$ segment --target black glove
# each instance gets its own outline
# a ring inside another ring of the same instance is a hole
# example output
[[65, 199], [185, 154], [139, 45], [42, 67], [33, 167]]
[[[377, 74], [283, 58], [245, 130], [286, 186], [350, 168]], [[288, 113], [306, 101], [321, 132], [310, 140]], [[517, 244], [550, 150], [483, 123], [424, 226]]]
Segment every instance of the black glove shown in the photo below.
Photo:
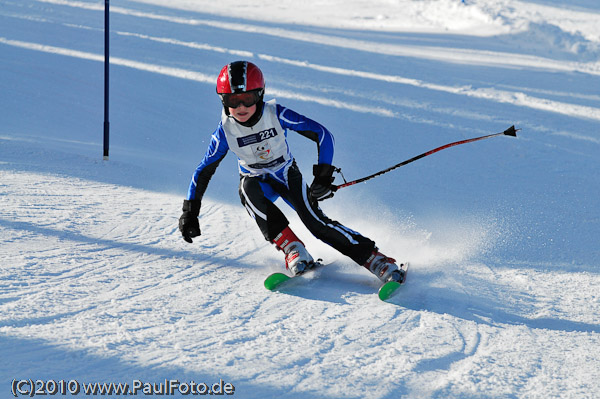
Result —
[[334, 196], [334, 187], [332, 184], [334, 180], [333, 173], [336, 169], [334, 166], [327, 164], [318, 164], [313, 166], [313, 175], [315, 176], [309, 190], [309, 197], [315, 201], [320, 201]]
[[189, 243], [192, 243], [192, 237], [196, 237], [201, 235], [198, 217], [200, 211], [201, 201], [199, 200], [184, 200], [182, 210], [184, 211], [179, 219], [179, 229], [181, 232], [184, 240]]

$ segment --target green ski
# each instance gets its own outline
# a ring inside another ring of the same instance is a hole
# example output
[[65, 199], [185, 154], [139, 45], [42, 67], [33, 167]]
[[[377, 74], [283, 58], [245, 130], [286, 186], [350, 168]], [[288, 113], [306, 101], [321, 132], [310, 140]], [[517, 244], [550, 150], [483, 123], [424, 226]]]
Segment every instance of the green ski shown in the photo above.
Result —
[[406, 277], [408, 269], [409, 263], [405, 263], [399, 267], [404, 271], [404, 278], [402, 282], [390, 281], [383, 284], [380, 288], [378, 294], [379, 299], [383, 301], [387, 300], [394, 295], [398, 288], [406, 282]]
[[291, 279], [292, 277], [286, 274], [277, 272], [279, 273], [274, 273], [270, 275], [265, 279], [264, 284], [265, 288], [271, 291], [272, 291], [278, 288], [282, 283]]
[[[378, 294], [379, 300], [386, 301], [389, 299], [395, 294], [398, 288], [406, 282], [406, 276], [409, 264], [405, 263], [399, 267], [404, 271], [404, 280], [401, 282], [390, 281], [383, 284], [380, 288]], [[281, 287], [286, 282], [302, 275], [294, 276], [279, 272], [275, 272], [268, 276], [264, 281], [264, 285], [267, 290], [274, 291]], [[315, 266], [314, 266], [305, 273], [309, 273], [314, 270], [323, 265], [321, 262], [316, 262]]]
[[273, 273], [266, 278], [264, 282], [265, 288], [271, 291], [273, 291], [280, 287], [283, 283], [296, 277], [301, 276], [323, 266], [322, 259], [317, 259], [319, 260], [315, 261], [313, 266], [303, 273], [296, 276], [291, 276], [287, 274], [279, 272]]

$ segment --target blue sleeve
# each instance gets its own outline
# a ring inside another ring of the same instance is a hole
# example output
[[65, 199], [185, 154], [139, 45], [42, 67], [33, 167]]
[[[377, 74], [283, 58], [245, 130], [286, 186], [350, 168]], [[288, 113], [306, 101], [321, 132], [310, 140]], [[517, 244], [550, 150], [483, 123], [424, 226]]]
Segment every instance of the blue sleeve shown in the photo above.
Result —
[[277, 115], [281, 125], [285, 129], [293, 130], [317, 143], [318, 153], [318, 164], [332, 164], [335, 144], [333, 135], [322, 125], [317, 122], [306, 117], [292, 110], [277, 104]]
[[219, 164], [228, 152], [229, 148], [223, 129], [221, 122], [217, 129], [213, 132], [210, 142], [203, 159], [197, 167], [192, 177], [188, 191], [187, 200], [201, 200], [210, 180], [215, 172]]

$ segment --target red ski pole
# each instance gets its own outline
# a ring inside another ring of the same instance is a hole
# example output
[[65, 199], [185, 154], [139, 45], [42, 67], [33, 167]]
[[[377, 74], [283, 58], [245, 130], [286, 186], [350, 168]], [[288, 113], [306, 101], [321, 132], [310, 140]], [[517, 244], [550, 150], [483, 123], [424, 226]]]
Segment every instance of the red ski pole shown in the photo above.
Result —
[[444, 149], [459, 145], [473, 142], [497, 136], [504, 135], [516, 137], [516, 132], [521, 129], [515, 129], [514, 125], [502, 132], [464, 140], [458, 141], [441, 146], [390, 167], [368, 176], [345, 183], [334, 187], [333, 191], [359, 183], [363, 182], [413, 162], [422, 158], [440, 151]]

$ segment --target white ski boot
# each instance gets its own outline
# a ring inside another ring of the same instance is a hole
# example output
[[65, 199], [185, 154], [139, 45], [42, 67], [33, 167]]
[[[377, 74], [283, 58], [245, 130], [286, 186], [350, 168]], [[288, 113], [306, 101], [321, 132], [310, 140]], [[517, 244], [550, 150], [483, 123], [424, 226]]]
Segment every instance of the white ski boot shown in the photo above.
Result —
[[275, 238], [274, 242], [278, 249], [282, 250], [285, 254], [286, 268], [294, 275], [298, 275], [303, 273], [314, 266], [315, 263], [313, 258], [308, 252], [303, 244], [288, 226]]
[[378, 248], [375, 248], [365, 264], [363, 266], [377, 277], [384, 283], [391, 281], [395, 281], [403, 284], [405, 277], [405, 271], [396, 264], [396, 260], [385, 255], [379, 252]]

